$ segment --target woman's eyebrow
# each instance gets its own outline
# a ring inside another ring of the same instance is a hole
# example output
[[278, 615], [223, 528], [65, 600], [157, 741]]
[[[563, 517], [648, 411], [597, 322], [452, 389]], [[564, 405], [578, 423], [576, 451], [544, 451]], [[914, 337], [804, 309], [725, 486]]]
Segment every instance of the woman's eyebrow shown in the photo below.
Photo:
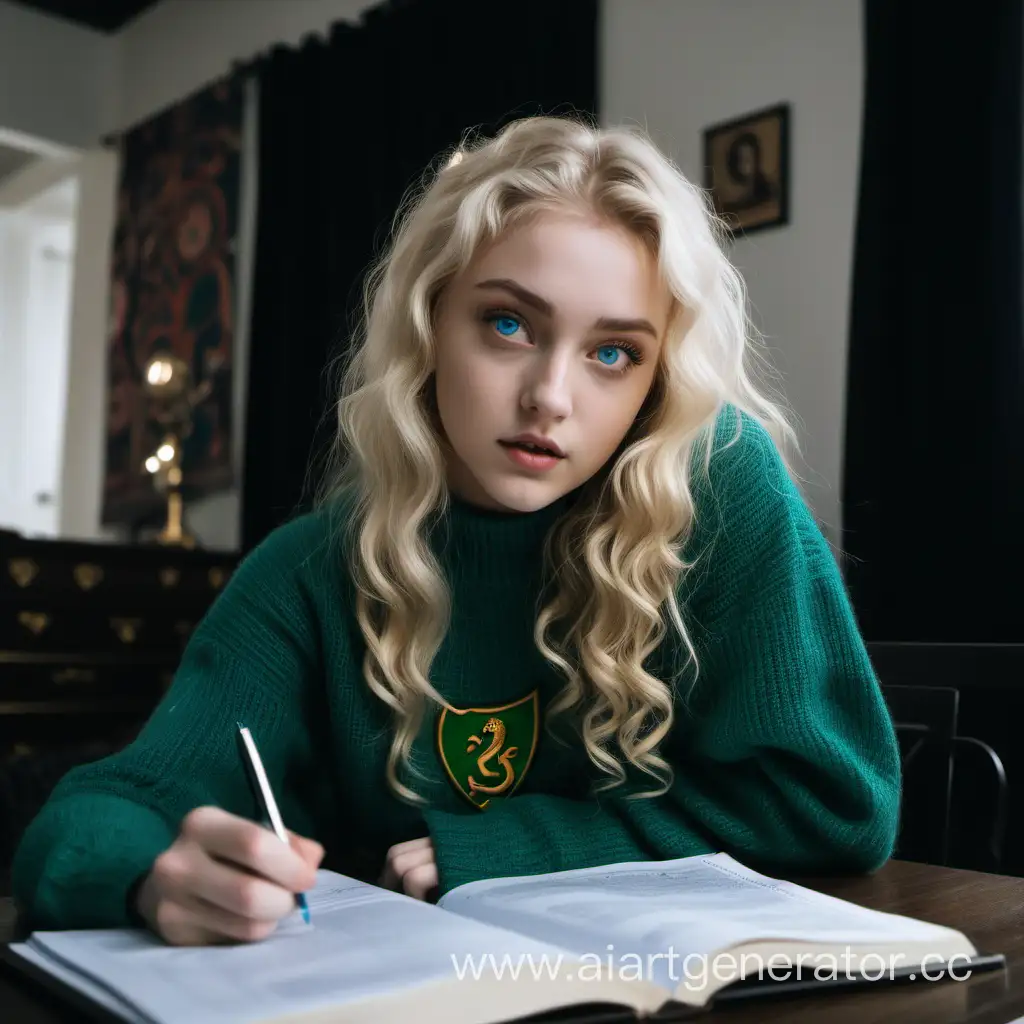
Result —
[[511, 279], [490, 279], [479, 283], [475, 287], [480, 289], [493, 288], [499, 288], [507, 291], [519, 298], [523, 303], [536, 309], [545, 315], [550, 317], [554, 311], [551, 303]]
[[605, 330], [623, 333], [642, 332], [650, 334], [653, 338], [658, 339], [658, 333], [650, 321], [641, 318], [635, 319], [601, 318], [595, 324], [595, 328], [599, 330]]
[[[489, 279], [475, 284], [478, 289], [496, 288], [504, 290], [515, 296], [525, 304], [536, 309], [546, 316], [551, 317], [554, 310], [550, 302], [511, 279]], [[647, 333], [657, 340], [658, 334], [651, 322], [643, 318], [627, 319], [606, 317], [598, 320], [594, 325], [595, 329], [626, 333], [639, 332]]]

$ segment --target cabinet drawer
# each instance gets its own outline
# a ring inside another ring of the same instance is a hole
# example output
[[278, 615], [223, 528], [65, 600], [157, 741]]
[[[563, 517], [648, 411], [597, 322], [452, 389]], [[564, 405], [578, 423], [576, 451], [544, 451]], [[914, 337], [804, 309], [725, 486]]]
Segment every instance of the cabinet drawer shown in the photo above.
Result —
[[152, 708], [142, 702], [133, 707], [122, 703], [111, 708], [95, 702], [84, 709], [72, 702], [54, 703], [38, 714], [0, 715], [0, 765], [14, 758], [29, 757], [47, 752], [83, 748], [92, 756], [102, 756], [121, 748], [131, 741], [145, 722]]
[[103, 599], [117, 600], [142, 594], [177, 596], [191, 602], [209, 603], [222, 590], [235, 568], [237, 556], [227, 554], [223, 556], [202, 552], [167, 552], [139, 547], [88, 546], [68, 545], [61, 542], [22, 542], [20, 550], [7, 548], [0, 563], [0, 600], [17, 600], [44, 595], [71, 595], [80, 600], [86, 594]]
[[144, 659], [65, 658], [59, 655], [19, 656], [0, 654], [0, 714], [4, 704], [21, 704], [54, 701], [105, 700], [151, 701], [155, 703], [173, 680], [174, 660]]
[[56, 602], [35, 604], [25, 601], [16, 605], [9, 603], [0, 604], [0, 651], [68, 653], [79, 652], [125, 654], [138, 650], [180, 657], [199, 617], [192, 609], [150, 609], [138, 603], [106, 606], [88, 602], [72, 605]]

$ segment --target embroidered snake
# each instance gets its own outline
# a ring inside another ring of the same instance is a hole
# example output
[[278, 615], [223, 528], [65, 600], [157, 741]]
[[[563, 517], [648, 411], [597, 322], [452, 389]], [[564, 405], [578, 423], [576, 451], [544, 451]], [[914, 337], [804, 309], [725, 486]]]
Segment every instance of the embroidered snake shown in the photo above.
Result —
[[[516, 774], [510, 762], [518, 752], [518, 747], [510, 747], [498, 756], [505, 739], [506, 731], [504, 724], [499, 718], [490, 717], [482, 728], [482, 735], [492, 734], [492, 738], [488, 747], [477, 759], [476, 764], [480, 775], [491, 778], [499, 778], [502, 773], [491, 769], [488, 764], [497, 757], [497, 762], [504, 768], [504, 777], [501, 782], [490, 785], [477, 782], [473, 775], [468, 776], [468, 783], [471, 794], [479, 793], [496, 795], [505, 792], [513, 783]], [[468, 740], [467, 753], [473, 753], [483, 742], [483, 738], [473, 735]]]

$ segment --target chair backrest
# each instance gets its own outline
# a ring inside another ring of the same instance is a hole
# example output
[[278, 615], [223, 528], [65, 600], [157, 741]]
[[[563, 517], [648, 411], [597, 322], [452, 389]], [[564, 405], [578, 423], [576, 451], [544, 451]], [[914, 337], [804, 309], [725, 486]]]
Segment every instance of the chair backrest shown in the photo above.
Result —
[[[1024, 719], [1024, 642], [995, 642], [868, 641], [867, 648], [876, 672], [884, 686], [947, 687], [960, 691], [954, 748], [954, 768], [949, 829], [948, 866], [1024, 876], [1024, 810], [1021, 787], [1013, 788], [1013, 780], [1024, 778], [1024, 744], [1020, 744], [1020, 724]], [[913, 774], [920, 774], [917, 764]]]
[[883, 685], [882, 691], [892, 717], [901, 748], [903, 772], [903, 789], [900, 827], [896, 855], [903, 859], [946, 865], [949, 858], [951, 804], [953, 777], [954, 750], [959, 708], [959, 691], [951, 687]]

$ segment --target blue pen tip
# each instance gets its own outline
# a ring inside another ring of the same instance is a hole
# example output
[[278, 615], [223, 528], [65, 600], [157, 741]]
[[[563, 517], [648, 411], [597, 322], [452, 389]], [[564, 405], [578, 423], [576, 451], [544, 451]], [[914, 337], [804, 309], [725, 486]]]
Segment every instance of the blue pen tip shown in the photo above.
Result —
[[306, 924], [310, 924], [310, 915], [307, 901], [304, 894], [298, 894], [297, 901], [299, 905], [303, 919]]

